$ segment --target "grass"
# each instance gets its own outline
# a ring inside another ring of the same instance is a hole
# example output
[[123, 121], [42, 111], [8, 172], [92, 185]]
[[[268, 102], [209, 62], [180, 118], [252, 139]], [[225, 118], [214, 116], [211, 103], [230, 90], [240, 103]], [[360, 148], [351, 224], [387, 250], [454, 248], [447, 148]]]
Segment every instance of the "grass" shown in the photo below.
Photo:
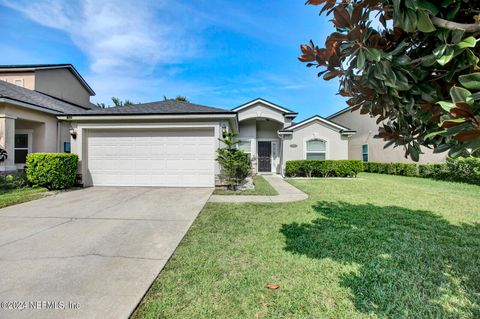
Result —
[[259, 175], [254, 175], [253, 180], [255, 186], [253, 189], [241, 191], [229, 191], [221, 189], [217, 189], [212, 193], [215, 195], [258, 195], [271, 196], [278, 195], [278, 192], [267, 182], [263, 176]]
[[30, 188], [8, 189], [4, 189], [0, 188], [0, 208], [1, 208], [26, 202], [44, 197], [47, 189], [43, 188]]
[[[232, 204], [208, 203], [134, 314], [132, 318], [480, 318], [480, 187], [425, 179], [363, 173], [358, 179], [292, 180], [292, 184], [310, 194], [310, 199], [301, 202], [274, 204]], [[275, 291], [264, 287], [271, 282], [281, 287]]]

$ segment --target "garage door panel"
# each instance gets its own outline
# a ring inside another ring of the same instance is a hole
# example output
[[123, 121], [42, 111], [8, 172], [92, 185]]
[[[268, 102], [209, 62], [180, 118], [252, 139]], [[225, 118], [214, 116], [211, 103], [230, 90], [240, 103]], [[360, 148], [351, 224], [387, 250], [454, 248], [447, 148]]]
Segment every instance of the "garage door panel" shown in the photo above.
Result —
[[94, 185], [111, 186], [137, 186], [210, 187], [214, 186], [215, 154], [213, 129], [181, 130], [180, 131], [164, 130], [140, 131], [136, 130], [100, 131], [90, 131], [87, 144], [88, 170]]

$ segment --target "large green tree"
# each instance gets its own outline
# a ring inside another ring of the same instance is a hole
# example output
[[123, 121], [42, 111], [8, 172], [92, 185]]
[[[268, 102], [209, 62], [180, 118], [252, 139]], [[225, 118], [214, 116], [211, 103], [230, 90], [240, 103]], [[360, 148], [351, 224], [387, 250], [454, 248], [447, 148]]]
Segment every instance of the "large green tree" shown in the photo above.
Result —
[[421, 153], [420, 144], [432, 148], [437, 152], [449, 151], [450, 156], [478, 155], [480, 151], [480, 69], [478, 65], [480, 48], [478, 44], [480, 33], [480, 1], [464, 0], [346, 0], [342, 1], [328, 0], [308, 0], [307, 4], [321, 6], [320, 14], [331, 16], [335, 31], [328, 36], [324, 46], [319, 47], [312, 42], [301, 46], [302, 54], [299, 59], [310, 67], [322, 68], [318, 74], [326, 80], [340, 78], [339, 94], [348, 98], [348, 104], [355, 110], [377, 117], [380, 127], [378, 137], [387, 141], [386, 145], [405, 146], [406, 155], [417, 161]]

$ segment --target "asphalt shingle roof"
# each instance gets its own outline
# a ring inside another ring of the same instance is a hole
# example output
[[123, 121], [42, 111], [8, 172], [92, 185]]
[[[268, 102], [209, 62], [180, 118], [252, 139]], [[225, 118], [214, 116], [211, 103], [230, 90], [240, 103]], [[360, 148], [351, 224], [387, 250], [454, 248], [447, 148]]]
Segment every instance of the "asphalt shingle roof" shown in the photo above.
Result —
[[59, 114], [72, 113], [80, 113], [88, 111], [78, 106], [74, 105], [42, 93], [24, 88], [4, 81], [0, 81], [0, 98], [8, 98], [17, 101], [22, 102], [40, 107], [52, 112]]
[[156, 102], [137, 104], [119, 107], [103, 108], [98, 108], [82, 112], [82, 115], [137, 115], [160, 114], [235, 114], [235, 112], [229, 110], [213, 107], [200, 105], [182, 101], [172, 100], [165, 100]]
[[33, 105], [54, 113], [58, 115], [138, 115], [161, 114], [235, 114], [235, 112], [229, 110], [213, 107], [206, 106], [175, 100], [169, 100], [131, 105], [121, 107], [99, 108], [92, 104], [90, 109], [85, 109], [81, 107], [58, 99], [42, 93], [24, 88], [4, 81], [0, 81], [0, 98], [8, 98], [17, 101]]

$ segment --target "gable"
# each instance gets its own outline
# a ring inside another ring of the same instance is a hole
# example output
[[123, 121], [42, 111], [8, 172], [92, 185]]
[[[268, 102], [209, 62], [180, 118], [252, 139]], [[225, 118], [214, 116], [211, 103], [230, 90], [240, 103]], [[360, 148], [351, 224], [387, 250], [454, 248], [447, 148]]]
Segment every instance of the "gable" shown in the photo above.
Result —
[[255, 99], [231, 110], [238, 113], [238, 120], [240, 121], [252, 118], [268, 118], [282, 123], [286, 122], [285, 118], [293, 118], [298, 114], [288, 109], [282, 107], [265, 100], [261, 99]]
[[345, 135], [354, 134], [354, 131], [346, 127], [316, 115], [301, 122], [292, 125], [283, 129], [280, 133], [287, 134], [297, 131], [302, 130], [312, 125], [317, 125], [333, 131], [338, 132]]

